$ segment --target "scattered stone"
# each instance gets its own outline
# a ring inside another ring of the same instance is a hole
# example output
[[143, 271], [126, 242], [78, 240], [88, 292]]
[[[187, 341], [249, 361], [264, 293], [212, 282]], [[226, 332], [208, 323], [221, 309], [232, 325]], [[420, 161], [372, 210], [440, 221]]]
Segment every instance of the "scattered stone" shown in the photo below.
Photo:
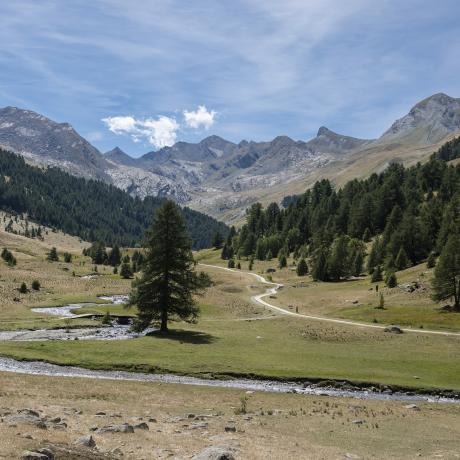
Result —
[[61, 423], [62, 421], [63, 420], [59, 417], [55, 417], [51, 419], [50, 418], [50, 422], [55, 423]]
[[207, 429], [208, 427], [208, 423], [204, 422], [200, 422], [202, 423], [193, 423], [190, 427], [190, 429]]
[[39, 452], [33, 451], [24, 451], [22, 454], [21, 459], [24, 460], [49, 460], [49, 457], [46, 455]]
[[54, 452], [51, 449], [47, 448], [41, 448], [36, 451], [41, 454], [46, 455], [46, 457], [50, 460], [54, 460], [55, 456]]
[[198, 454], [192, 457], [192, 460], [235, 460], [234, 453], [234, 449], [222, 446], [210, 446]]
[[413, 404], [411, 404], [403, 406], [407, 409], [418, 411], [420, 411], [420, 409], [417, 405]]
[[148, 422], [154, 423], [157, 423], [157, 420], [154, 418], [150, 418], [149, 417]]
[[101, 411], [99, 412], [98, 412], [94, 415], [99, 416], [105, 416], [106, 414], [106, 412]]
[[134, 424], [134, 429], [149, 430], [149, 427], [147, 423], [143, 422], [140, 423], [135, 425]]
[[398, 326], [394, 325], [391, 325], [384, 328], [384, 332], [387, 332], [397, 334], [401, 334], [403, 333], [402, 329]]
[[345, 453], [345, 457], [351, 459], [358, 460], [362, 458], [362, 457], [359, 456], [353, 453]]
[[97, 429], [96, 432], [101, 433], [134, 433], [134, 429], [133, 426], [126, 423], [118, 425], [108, 425]]
[[360, 425], [364, 423], [365, 423], [365, 421], [361, 419], [356, 419], [358, 420], [353, 420], [351, 423], [355, 424]]
[[26, 410], [20, 410], [17, 415], [12, 415], [6, 418], [7, 423], [11, 426], [15, 426], [17, 424], [27, 424], [35, 426], [38, 428], [45, 429], [47, 428], [45, 421], [39, 416], [37, 412], [24, 409]]
[[225, 426], [224, 430], [226, 431], [224, 432], [236, 432], [236, 427], [233, 425], [229, 425]]
[[88, 435], [81, 437], [75, 441], [75, 444], [85, 446], [85, 447], [94, 448], [96, 445], [96, 443], [92, 435]]

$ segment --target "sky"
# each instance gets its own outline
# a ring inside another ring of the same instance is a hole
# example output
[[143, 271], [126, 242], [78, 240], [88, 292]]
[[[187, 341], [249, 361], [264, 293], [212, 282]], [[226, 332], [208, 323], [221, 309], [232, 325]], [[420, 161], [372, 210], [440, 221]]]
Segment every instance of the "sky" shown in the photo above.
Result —
[[0, 107], [11, 105], [36, 111], [56, 121], [71, 123], [77, 131], [103, 152], [119, 146], [133, 157], [181, 141], [196, 142], [214, 133], [236, 143], [242, 140], [270, 140], [279, 135], [305, 140], [311, 139], [322, 125], [340, 133], [362, 138], [377, 138], [398, 118], [404, 115], [418, 101], [439, 91], [460, 98], [460, 2], [456, 0], [244, 0], [221, 1], [217, 0], [15, 0], [0, 2]]

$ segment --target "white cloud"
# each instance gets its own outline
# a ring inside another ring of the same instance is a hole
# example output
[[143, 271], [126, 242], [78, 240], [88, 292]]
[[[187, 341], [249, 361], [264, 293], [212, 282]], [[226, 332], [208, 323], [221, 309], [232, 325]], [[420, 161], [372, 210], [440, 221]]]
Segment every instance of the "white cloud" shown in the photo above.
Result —
[[212, 110], [208, 112], [207, 107], [199, 105], [196, 111], [190, 111], [184, 110], [183, 113], [185, 120], [186, 125], [192, 128], [197, 129], [201, 127], [208, 129], [214, 124], [215, 120], [216, 112]]
[[156, 119], [150, 118], [143, 120], [138, 120], [131, 116], [116, 116], [102, 119], [111, 132], [118, 134], [127, 134], [131, 136], [135, 142], [140, 142], [143, 138], [156, 148], [160, 148], [173, 145], [177, 139], [177, 132], [180, 126], [174, 117], [160, 116]]

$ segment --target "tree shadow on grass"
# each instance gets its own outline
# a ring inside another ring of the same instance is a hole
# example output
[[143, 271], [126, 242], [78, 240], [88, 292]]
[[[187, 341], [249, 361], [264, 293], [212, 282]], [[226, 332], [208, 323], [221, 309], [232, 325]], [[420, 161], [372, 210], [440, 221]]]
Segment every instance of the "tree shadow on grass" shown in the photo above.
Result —
[[158, 330], [146, 334], [147, 336], [156, 338], [161, 339], [167, 339], [177, 341], [181, 343], [200, 344], [209, 344], [215, 342], [218, 338], [210, 334], [205, 333], [198, 331], [182, 330], [178, 330], [171, 330], [167, 333], [163, 333]]

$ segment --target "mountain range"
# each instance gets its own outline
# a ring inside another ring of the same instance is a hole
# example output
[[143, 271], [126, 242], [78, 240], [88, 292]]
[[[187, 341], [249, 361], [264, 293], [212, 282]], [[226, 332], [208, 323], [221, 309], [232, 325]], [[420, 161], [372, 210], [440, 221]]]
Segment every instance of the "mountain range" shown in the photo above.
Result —
[[393, 160], [409, 164], [425, 159], [443, 142], [460, 131], [460, 100], [439, 92], [416, 104], [407, 115], [396, 121], [377, 139], [359, 139], [335, 133], [324, 126], [319, 129], [316, 137], [308, 141], [297, 141], [283, 135], [266, 142], [242, 141], [237, 144], [214, 135], [196, 143], [178, 142], [172, 146], [149, 152], [139, 158], [132, 157], [117, 147], [103, 154], [81, 136], [67, 123], [57, 123], [33, 111], [10, 107], [0, 109], [0, 147], [22, 155], [33, 164], [56, 166], [78, 176], [100, 179], [128, 191], [131, 195], [140, 197], [151, 196], [169, 197], [180, 203], [231, 223], [239, 221], [244, 215], [245, 208], [257, 200], [264, 202], [279, 200], [286, 195], [301, 192], [319, 178], [327, 177], [340, 184], [353, 177], [361, 177], [383, 169]]

